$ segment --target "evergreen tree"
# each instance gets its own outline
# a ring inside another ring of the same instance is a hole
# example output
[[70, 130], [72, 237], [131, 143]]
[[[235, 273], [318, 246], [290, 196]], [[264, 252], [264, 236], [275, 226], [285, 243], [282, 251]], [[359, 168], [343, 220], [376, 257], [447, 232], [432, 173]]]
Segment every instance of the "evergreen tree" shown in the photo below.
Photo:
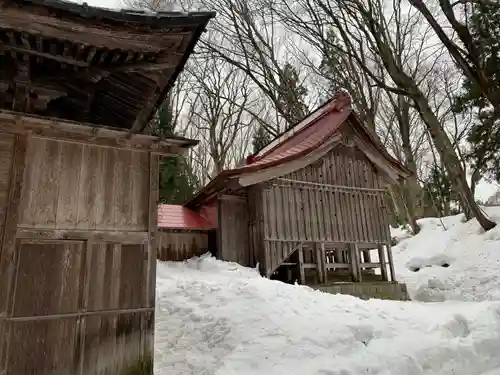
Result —
[[[194, 195], [195, 190], [194, 175], [185, 161], [182, 157], [169, 156], [162, 159], [160, 163], [159, 174], [160, 185], [159, 190], [160, 200], [165, 203], [172, 204], [181, 204], [185, 202]], [[175, 136], [175, 125], [173, 118], [171, 97], [169, 94], [158, 111], [153, 129], [153, 133], [158, 136], [169, 137]]]
[[253, 143], [252, 141], [253, 149], [253, 153], [256, 153], [262, 149], [268, 144], [271, 142], [271, 136], [267, 130], [264, 127], [260, 126], [259, 127], [253, 136]]
[[300, 84], [299, 75], [294, 67], [290, 64], [286, 63], [282, 70], [282, 73], [280, 77], [279, 85], [277, 89], [278, 93], [278, 104], [281, 108], [282, 112], [285, 116], [289, 127], [294, 125], [300, 121], [306, 116], [308, 109], [305, 103], [305, 98], [307, 95], [307, 90], [304, 86]]
[[448, 216], [457, 212], [452, 210], [452, 206], [458, 206], [457, 198], [453, 191], [451, 182], [443, 166], [436, 163], [434, 163], [424, 184], [424, 194], [423, 201], [427, 212], [429, 208], [433, 208], [434, 213], [440, 216]]
[[[481, 174], [486, 173], [500, 182], [500, 112], [494, 108], [484, 95], [484, 90], [466, 78], [461, 91], [456, 97], [454, 109], [458, 112], [464, 112], [472, 109], [478, 112], [477, 118], [468, 135], [468, 140], [472, 146], [468, 156], [468, 160]], [[477, 49], [481, 54], [480, 59], [482, 63], [481, 73], [486, 77], [492, 91], [500, 95], [500, 38], [500, 6], [487, 2], [479, 2], [471, 7], [471, 12], [468, 18], [467, 23]]]

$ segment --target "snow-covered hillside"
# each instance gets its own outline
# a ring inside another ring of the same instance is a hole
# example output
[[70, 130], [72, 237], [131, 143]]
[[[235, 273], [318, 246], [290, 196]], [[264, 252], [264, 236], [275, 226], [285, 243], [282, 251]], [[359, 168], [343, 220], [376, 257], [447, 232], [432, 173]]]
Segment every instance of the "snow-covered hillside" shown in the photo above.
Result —
[[[363, 301], [350, 296], [325, 294], [303, 286], [294, 286], [261, 278], [256, 271], [231, 263], [220, 262], [206, 255], [183, 263], [159, 263], [157, 273], [157, 297], [155, 375], [368, 375], [481, 375], [500, 375], [500, 300], [500, 269], [500, 227], [484, 235], [476, 222], [464, 223], [459, 216], [442, 219], [446, 230], [439, 219], [421, 220], [422, 232], [413, 238], [401, 230], [393, 231], [401, 240], [394, 250], [397, 274], [409, 287], [409, 292], [414, 299], [445, 302], [400, 302], [373, 300]], [[489, 208], [487, 213], [500, 222], [500, 208]]]
[[[475, 220], [466, 223], [462, 222], [462, 214], [441, 219], [433, 218], [419, 220], [422, 230], [417, 236], [411, 238], [400, 229], [393, 232], [396, 237], [403, 238], [393, 249], [396, 271], [399, 280], [407, 284], [410, 295], [413, 300], [430, 301], [457, 300], [471, 301], [494, 300], [500, 300], [500, 225], [487, 233], [483, 232]], [[486, 213], [500, 224], [500, 207], [486, 207]]]

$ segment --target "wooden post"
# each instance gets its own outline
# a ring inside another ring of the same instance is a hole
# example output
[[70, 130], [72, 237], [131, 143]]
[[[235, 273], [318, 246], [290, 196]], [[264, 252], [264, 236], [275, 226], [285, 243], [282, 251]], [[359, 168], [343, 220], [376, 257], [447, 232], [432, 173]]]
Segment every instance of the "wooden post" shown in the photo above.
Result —
[[[363, 253], [363, 263], [371, 263], [371, 257], [370, 250], [364, 250]], [[370, 274], [374, 274], [374, 270], [373, 268], [369, 268], [364, 271]]]
[[[147, 253], [145, 259], [148, 279], [147, 286], [147, 290], [144, 297], [145, 306], [155, 308], [156, 294], [156, 257], [158, 230], [157, 229], [157, 211], [159, 196], [159, 155], [150, 152], [149, 173], [149, 188], [148, 229], [148, 242], [146, 248]], [[154, 327], [151, 329], [143, 327], [148, 330], [147, 335], [145, 349], [147, 351], [146, 355], [152, 357], [154, 353]], [[153, 309], [153, 323], [155, 313]]]
[[10, 343], [10, 330], [11, 324], [7, 325], [3, 320], [6, 316], [11, 316], [14, 302], [14, 296], [15, 268], [18, 261], [19, 254], [16, 248], [16, 235], [19, 218], [19, 210], [23, 180], [23, 176], [26, 164], [26, 153], [28, 140], [26, 136], [16, 136], [14, 147], [14, 152], [11, 167], [8, 196], [4, 226], [3, 238], [0, 238], [0, 297], [2, 300], [0, 302], [0, 326], [7, 327], [7, 331], [2, 333], [0, 340], [0, 373], [7, 370], [7, 366], [6, 359], [8, 358]]
[[378, 245], [378, 249], [379, 261], [381, 270], [382, 280], [384, 281], [388, 281], [388, 275], [386, 265], [385, 255], [384, 246], [382, 245]]
[[349, 245], [350, 250], [351, 266], [351, 272], [353, 279], [354, 282], [360, 282], [361, 280], [360, 267], [360, 254], [359, 250], [358, 245], [354, 243]]
[[321, 262], [323, 269], [322, 267], [324, 281], [322, 281], [326, 284], [328, 281], [328, 271], [326, 263], [326, 257], [325, 244], [323, 243], [321, 243]]
[[298, 261], [300, 284], [303, 285], [305, 284], [305, 275], [304, 264], [303, 245], [301, 244], [299, 245], [298, 254]]
[[324, 270], [323, 263], [323, 258], [321, 254], [321, 252], [322, 248], [320, 247], [318, 243], [314, 243], [315, 254], [316, 262], [317, 274], [318, 280], [318, 284], [320, 284], [324, 283], [324, 277], [323, 268]]
[[396, 277], [394, 267], [394, 263], [393, 259], [391, 246], [390, 243], [386, 243], [388, 258], [391, 276], [391, 281], [395, 282], [396, 281]]

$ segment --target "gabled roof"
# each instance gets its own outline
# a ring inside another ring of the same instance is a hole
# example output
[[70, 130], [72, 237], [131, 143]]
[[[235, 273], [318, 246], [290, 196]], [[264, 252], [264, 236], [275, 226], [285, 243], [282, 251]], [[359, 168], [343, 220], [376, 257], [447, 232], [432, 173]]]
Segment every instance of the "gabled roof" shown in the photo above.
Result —
[[[38, 115], [125, 129], [135, 132], [141, 132], [173, 85], [209, 21], [216, 14], [209, 12], [197, 12], [193, 13], [171, 12], [148, 13], [135, 11], [103, 9], [59, 0], [0, 0], [0, 96], [7, 96], [3, 109], [20, 111]], [[24, 61], [21, 71], [28, 68], [32, 84], [30, 88], [35, 91], [33, 109], [16, 109], [10, 90], [23, 83], [16, 81], [16, 72], [12, 73], [12, 66]]]
[[158, 220], [157, 224], [159, 229], [174, 229], [193, 230], [206, 231], [211, 230], [217, 227], [217, 222], [216, 217], [212, 211], [201, 210], [196, 212], [181, 205], [162, 204], [158, 206]]
[[[231, 188], [229, 182], [236, 178], [247, 174], [265, 170], [288, 163], [313, 153], [324, 145], [336, 135], [344, 124], [350, 124], [359, 136], [363, 137], [365, 143], [373, 147], [385, 161], [399, 176], [404, 177], [411, 176], [411, 172], [388, 153], [373, 132], [362, 125], [352, 110], [349, 94], [343, 91], [338, 91], [331, 100], [312, 113], [294, 127], [278, 137], [261, 151], [247, 158], [247, 164], [230, 170], [224, 170], [206, 186], [198, 192], [196, 196], [187, 203], [187, 207], [196, 207], [212, 197], [218, 192], [226, 188]], [[234, 188], [239, 188], [237, 183]]]

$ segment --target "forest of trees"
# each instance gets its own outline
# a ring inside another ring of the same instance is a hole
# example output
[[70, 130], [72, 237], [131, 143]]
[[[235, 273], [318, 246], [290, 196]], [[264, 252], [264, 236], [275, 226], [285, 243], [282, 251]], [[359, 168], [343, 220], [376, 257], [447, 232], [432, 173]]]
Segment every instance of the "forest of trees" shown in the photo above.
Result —
[[395, 222], [409, 224], [416, 234], [419, 230], [417, 219], [424, 216], [442, 216], [462, 211], [467, 219], [476, 218], [486, 231], [495, 225], [482, 211], [475, 198], [476, 185], [483, 179], [500, 182], [500, 3], [493, 0], [254, 0], [128, 0], [127, 6], [152, 10], [209, 10], [217, 13], [173, 90], [152, 125], [153, 130], [165, 135], [174, 134], [201, 140], [185, 161], [166, 160], [162, 169], [162, 199], [167, 202], [181, 203], [223, 169], [240, 164], [247, 155], [259, 150], [275, 136], [296, 123], [340, 88], [347, 89], [352, 96], [355, 110], [365, 124], [374, 129], [391, 154], [414, 172], [414, 177], [401, 184], [389, 187]]

